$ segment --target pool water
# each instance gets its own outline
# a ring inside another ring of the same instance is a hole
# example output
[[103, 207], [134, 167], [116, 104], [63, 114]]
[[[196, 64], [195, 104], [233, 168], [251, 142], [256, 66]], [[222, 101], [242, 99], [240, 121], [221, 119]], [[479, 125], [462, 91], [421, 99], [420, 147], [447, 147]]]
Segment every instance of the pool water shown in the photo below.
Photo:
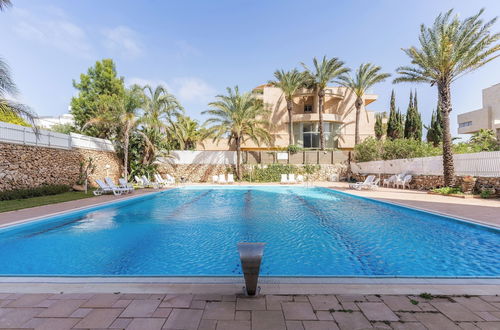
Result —
[[241, 274], [237, 248], [237, 242], [266, 242], [261, 274], [267, 276], [399, 276], [464, 277], [500, 276], [500, 231], [486, 227], [354, 196], [324, 188], [313, 188], [286, 186], [206, 186], [178, 188], [105, 206], [6, 228], [0, 230], [0, 275], [55, 275], [144, 276], [149, 275], [172, 276], [232, 276]]

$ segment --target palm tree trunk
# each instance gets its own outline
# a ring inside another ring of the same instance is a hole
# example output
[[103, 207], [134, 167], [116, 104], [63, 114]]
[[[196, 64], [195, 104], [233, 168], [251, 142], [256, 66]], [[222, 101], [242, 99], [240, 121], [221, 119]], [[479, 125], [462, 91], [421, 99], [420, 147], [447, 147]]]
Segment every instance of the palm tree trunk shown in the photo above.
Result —
[[358, 97], [357, 98], [355, 104], [356, 109], [355, 128], [355, 145], [358, 145], [360, 142], [360, 135], [359, 131], [360, 121], [360, 115], [362, 103], [362, 98]]
[[287, 99], [287, 106], [289, 121], [289, 145], [293, 145], [294, 143], [293, 123], [292, 116], [293, 105], [293, 101], [289, 99], [288, 101]]
[[128, 182], [128, 161], [129, 143], [129, 135], [128, 128], [126, 129], [124, 140], [124, 177]]
[[325, 95], [324, 90], [320, 90], [318, 93], [319, 100], [318, 104], [319, 124], [320, 144], [320, 148], [321, 150], [325, 150], [325, 146], [323, 127], [323, 109], [324, 93]]
[[448, 81], [438, 83], [438, 89], [440, 106], [442, 113], [443, 137], [443, 165], [444, 185], [451, 188], [454, 184], [455, 175], [454, 170], [454, 162], [453, 157], [452, 142], [450, 130], [449, 114], [452, 110], [451, 101], [451, 96], [450, 85]]
[[240, 137], [235, 137], [237, 155], [236, 166], [236, 175], [239, 181], [241, 178], [240, 168], [241, 150], [241, 146]]

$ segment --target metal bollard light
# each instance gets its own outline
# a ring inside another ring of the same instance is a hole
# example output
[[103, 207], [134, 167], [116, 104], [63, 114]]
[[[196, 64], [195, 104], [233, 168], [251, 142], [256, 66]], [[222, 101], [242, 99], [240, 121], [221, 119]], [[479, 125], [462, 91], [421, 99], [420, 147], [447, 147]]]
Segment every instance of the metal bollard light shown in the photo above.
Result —
[[245, 286], [247, 296], [255, 296], [257, 293], [257, 287], [259, 274], [263, 253], [265, 243], [238, 243], [238, 249], [240, 256], [241, 265], [245, 281]]

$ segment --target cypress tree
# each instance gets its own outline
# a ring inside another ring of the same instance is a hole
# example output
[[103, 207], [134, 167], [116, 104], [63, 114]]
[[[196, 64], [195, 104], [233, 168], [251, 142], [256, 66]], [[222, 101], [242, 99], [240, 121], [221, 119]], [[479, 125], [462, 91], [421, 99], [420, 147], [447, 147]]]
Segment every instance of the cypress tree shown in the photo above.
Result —
[[431, 122], [429, 127], [427, 127], [427, 133], [426, 137], [427, 141], [428, 142], [432, 143], [435, 147], [439, 146], [439, 145], [442, 140], [443, 135], [442, 122], [441, 111], [438, 105], [438, 108], [432, 113]]
[[401, 112], [399, 108], [398, 108], [396, 116], [396, 130], [394, 136], [395, 136], [394, 139], [400, 139], [404, 138], [405, 117]]
[[392, 90], [390, 104], [390, 110], [389, 117], [387, 125], [387, 138], [392, 140], [393, 139], [397, 138], [398, 120], [398, 115], [396, 111], [395, 98], [395, 94], [394, 90]]
[[374, 130], [377, 140], [381, 140], [384, 134], [384, 129], [383, 118], [385, 117], [385, 113], [377, 113], [375, 116], [375, 121]]
[[404, 126], [404, 137], [408, 139], [413, 139], [419, 141], [422, 139], [422, 126], [421, 117], [418, 111], [416, 92], [414, 98], [412, 92], [410, 92], [410, 98], [406, 116], [406, 120]]

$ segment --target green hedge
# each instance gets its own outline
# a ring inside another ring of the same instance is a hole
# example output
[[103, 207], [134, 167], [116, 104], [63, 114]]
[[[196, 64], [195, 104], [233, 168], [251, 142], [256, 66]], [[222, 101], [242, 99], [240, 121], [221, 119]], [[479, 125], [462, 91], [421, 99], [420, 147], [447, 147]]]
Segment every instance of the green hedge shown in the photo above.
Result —
[[280, 182], [281, 178], [281, 174], [312, 174], [316, 172], [321, 168], [320, 165], [306, 165], [299, 167], [294, 165], [282, 164], [271, 164], [264, 167], [254, 166], [251, 171], [244, 174], [243, 177], [244, 181], [255, 182]]
[[8, 200], [12, 200], [23, 199], [42, 196], [50, 195], [54, 195], [70, 191], [71, 187], [67, 185], [42, 185], [34, 188], [0, 191], [0, 201]]
[[440, 155], [442, 152], [441, 148], [435, 147], [430, 143], [428, 143], [411, 139], [401, 139], [389, 140], [389, 139], [382, 141], [369, 137], [355, 147], [354, 152], [354, 157], [357, 162], [364, 162], [376, 160], [385, 160], [398, 159], [413, 158], [435, 156]]

